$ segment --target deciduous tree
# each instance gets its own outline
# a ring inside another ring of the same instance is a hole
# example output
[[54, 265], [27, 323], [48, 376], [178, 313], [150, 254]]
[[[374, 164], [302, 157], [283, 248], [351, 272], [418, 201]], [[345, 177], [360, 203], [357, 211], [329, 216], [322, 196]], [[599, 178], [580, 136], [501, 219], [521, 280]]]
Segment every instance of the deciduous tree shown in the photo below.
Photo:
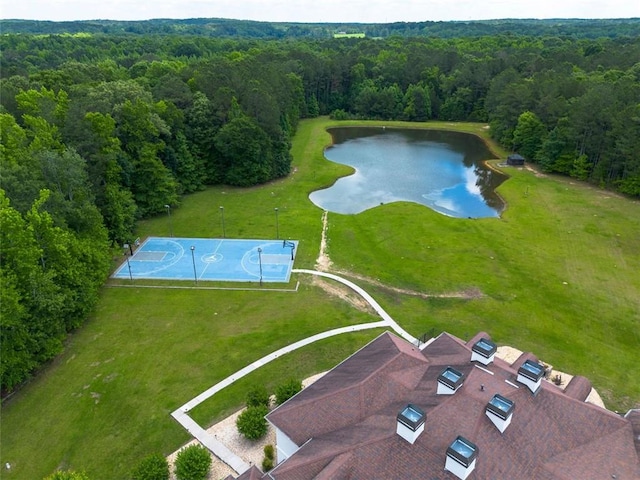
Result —
[[547, 133], [546, 127], [534, 113], [527, 111], [520, 115], [513, 135], [513, 149], [518, 152], [526, 159], [533, 161], [537, 158], [537, 154], [546, 137]]

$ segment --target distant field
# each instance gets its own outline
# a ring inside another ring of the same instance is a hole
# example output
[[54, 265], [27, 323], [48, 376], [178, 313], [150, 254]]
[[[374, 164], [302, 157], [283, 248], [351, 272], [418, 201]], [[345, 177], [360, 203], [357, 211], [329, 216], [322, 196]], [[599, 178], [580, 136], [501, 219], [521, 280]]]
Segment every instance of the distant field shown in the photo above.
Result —
[[364, 33], [336, 33], [332, 36], [335, 38], [365, 38], [366, 34]]
[[[540, 175], [524, 169], [506, 169], [511, 178], [498, 190], [509, 206], [501, 219], [468, 220], [445, 217], [417, 204], [388, 204], [355, 216], [328, 214], [328, 251], [335, 269], [355, 278], [413, 335], [446, 330], [465, 339], [482, 329], [500, 343], [531, 351], [558, 369], [589, 377], [611, 409], [640, 407], [640, 375], [637, 367], [640, 329], [640, 204], [567, 179]], [[241, 367], [291, 342], [334, 327], [370, 321], [374, 318], [321, 289], [308, 277], [294, 274], [288, 288], [300, 282], [299, 292], [104, 288], [101, 301], [89, 323], [69, 338], [65, 352], [39, 376], [2, 407], [0, 464], [12, 463], [11, 479], [40, 479], [58, 467], [86, 470], [92, 480], [124, 478], [141, 457], [154, 452], [171, 453], [190, 438], [168, 414], [186, 401]], [[329, 185], [351, 169], [324, 160], [322, 150], [331, 140], [324, 128], [337, 123], [319, 119], [301, 122], [293, 145], [294, 167], [289, 178], [251, 189], [217, 187], [186, 197], [180, 207], [172, 210], [171, 225], [165, 215], [140, 223], [139, 235], [207, 237], [221, 235], [220, 206], [224, 206], [226, 236], [230, 238], [273, 238], [275, 229], [274, 207], [279, 209], [279, 236], [299, 240], [295, 268], [313, 268], [319, 251], [322, 212], [307, 199], [309, 192]], [[300, 377], [328, 369], [381, 332], [371, 331], [334, 338], [308, 347], [258, 371], [197, 408], [193, 416], [202, 424], [211, 423], [242, 406], [247, 386], [258, 382], [272, 387], [292, 375]], [[480, 124], [428, 123], [427, 127], [455, 129], [486, 136], [486, 129]], [[467, 300], [450, 296], [460, 292], [472, 293]]]

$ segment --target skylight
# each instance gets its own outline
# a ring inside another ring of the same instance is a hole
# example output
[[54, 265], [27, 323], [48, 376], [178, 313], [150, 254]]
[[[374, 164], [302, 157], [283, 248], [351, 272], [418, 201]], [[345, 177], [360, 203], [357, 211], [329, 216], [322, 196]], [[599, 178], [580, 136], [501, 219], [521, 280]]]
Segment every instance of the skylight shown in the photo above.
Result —
[[525, 385], [536, 395], [541, 386], [541, 380], [545, 372], [544, 367], [538, 363], [527, 359], [518, 370], [517, 381]]
[[488, 403], [485, 411], [486, 415], [489, 419], [502, 434], [510, 424], [512, 419], [515, 403], [511, 400], [499, 394], [495, 394]]
[[497, 350], [497, 345], [489, 339], [483, 337], [479, 340], [473, 345], [472, 350], [471, 361], [477, 361], [485, 365], [487, 365], [493, 362], [495, 354]]
[[478, 449], [476, 445], [462, 436], [458, 436], [448, 448], [446, 453], [445, 470], [449, 471], [462, 480], [465, 480], [475, 468], [476, 458], [478, 453]]
[[485, 338], [481, 338], [478, 342], [476, 342], [472, 348], [473, 351], [482, 355], [488, 358], [491, 355], [496, 352], [497, 348], [496, 344]]
[[397, 422], [396, 433], [411, 444], [415, 442], [418, 437], [424, 430], [426, 415], [420, 408], [412, 404], [408, 404], [397, 416]]
[[467, 440], [462, 436], [458, 436], [450, 446], [449, 449], [448, 454], [452, 454], [456, 458], [463, 461], [468, 464], [475, 456], [477, 452], [477, 447], [471, 442]]
[[534, 381], [536, 381], [541, 378], [544, 374], [544, 367], [541, 365], [530, 360], [526, 360], [520, 368], [518, 373], [523, 375], [529, 378]]
[[461, 378], [461, 374], [450, 368], [447, 368], [442, 374], [443, 377], [455, 383], [456, 382]]
[[500, 395], [501, 394], [496, 394], [489, 402], [487, 406], [487, 410], [503, 419], [505, 419], [512, 413], [515, 403], [509, 399]]
[[451, 367], [447, 367], [438, 377], [438, 387], [437, 394], [452, 394], [463, 384], [464, 374]]
[[410, 404], [398, 414], [398, 420], [414, 430], [418, 427], [420, 423], [424, 423], [426, 417], [424, 412], [419, 408], [414, 405]]
[[463, 479], [467, 477], [475, 467], [475, 461], [478, 454], [478, 448], [474, 443], [459, 435], [450, 445], [446, 452], [446, 458], [445, 469], [453, 473], [460, 478]]

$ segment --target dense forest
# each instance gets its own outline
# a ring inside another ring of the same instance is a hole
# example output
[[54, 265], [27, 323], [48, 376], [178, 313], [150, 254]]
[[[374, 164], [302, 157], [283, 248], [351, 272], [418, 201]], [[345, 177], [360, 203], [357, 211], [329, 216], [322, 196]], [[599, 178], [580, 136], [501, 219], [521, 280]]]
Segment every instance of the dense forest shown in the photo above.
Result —
[[43, 34], [75, 34], [80, 33], [101, 34], [131, 34], [192, 35], [212, 37], [273, 39], [296, 38], [327, 39], [339, 32], [354, 33], [364, 33], [367, 37], [378, 38], [393, 36], [413, 37], [422, 36], [445, 38], [455, 38], [485, 36], [504, 34], [532, 36], [569, 36], [575, 38], [592, 38], [628, 36], [637, 36], [640, 32], [640, 18], [616, 19], [551, 19], [543, 20], [521, 19], [501, 19], [477, 21], [440, 21], [400, 22], [379, 24], [355, 23], [303, 23], [269, 22], [217, 18], [159, 19], [141, 21], [126, 21], [102, 20], [58, 22], [29, 20], [3, 20], [2, 25], [4, 33]]
[[[567, 175], [631, 196], [640, 196], [640, 35], [615, 35], [602, 25], [603, 37], [590, 39], [559, 35], [500, 34], [446, 38], [395, 36], [384, 39], [300, 39], [274, 40], [167, 34], [5, 34], [1, 36], [0, 161], [0, 271], [1, 345], [0, 382], [4, 393], [13, 389], [41, 365], [61, 351], [65, 334], [81, 325], [97, 301], [98, 291], [110, 269], [111, 249], [134, 239], [136, 219], [163, 213], [166, 205], [179, 206], [181, 196], [213, 184], [251, 186], [286, 176], [291, 169], [290, 142], [300, 118], [331, 114], [334, 118], [468, 121], [487, 122], [496, 141], [547, 171]], [[174, 21], [170, 34], [182, 23]]]

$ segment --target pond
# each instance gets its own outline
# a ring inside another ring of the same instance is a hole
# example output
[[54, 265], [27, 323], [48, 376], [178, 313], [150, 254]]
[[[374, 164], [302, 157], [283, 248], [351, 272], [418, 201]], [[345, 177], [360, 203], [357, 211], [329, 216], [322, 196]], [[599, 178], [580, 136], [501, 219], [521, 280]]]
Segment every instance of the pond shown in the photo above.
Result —
[[309, 197], [314, 204], [325, 210], [342, 214], [356, 214], [383, 204], [401, 201], [419, 203], [445, 215], [462, 218], [498, 217], [505, 206], [494, 190], [508, 177], [485, 166], [484, 160], [495, 158], [483, 141], [474, 135], [456, 132], [419, 129], [406, 129], [383, 127], [342, 127], [329, 129], [334, 144], [325, 150], [325, 157], [331, 161], [353, 167], [356, 171], [351, 175], [338, 179], [331, 187], [311, 193]]

